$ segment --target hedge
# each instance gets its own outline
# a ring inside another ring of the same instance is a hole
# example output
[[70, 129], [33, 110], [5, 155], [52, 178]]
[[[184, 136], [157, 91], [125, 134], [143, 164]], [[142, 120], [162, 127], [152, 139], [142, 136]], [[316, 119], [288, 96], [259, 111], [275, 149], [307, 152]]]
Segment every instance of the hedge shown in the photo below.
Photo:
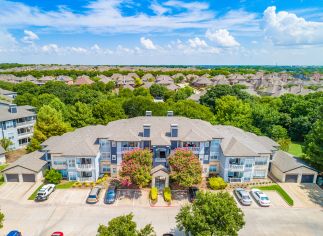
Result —
[[170, 202], [172, 199], [171, 193], [171, 189], [168, 187], [166, 187], [166, 189], [165, 187], [163, 191], [164, 199], [166, 202]]
[[225, 189], [227, 185], [227, 183], [220, 177], [212, 177], [208, 179], [209, 185], [210, 188], [214, 190], [216, 190]]
[[157, 201], [158, 195], [158, 189], [156, 187], [152, 187], [150, 191], [150, 199], [153, 201]]

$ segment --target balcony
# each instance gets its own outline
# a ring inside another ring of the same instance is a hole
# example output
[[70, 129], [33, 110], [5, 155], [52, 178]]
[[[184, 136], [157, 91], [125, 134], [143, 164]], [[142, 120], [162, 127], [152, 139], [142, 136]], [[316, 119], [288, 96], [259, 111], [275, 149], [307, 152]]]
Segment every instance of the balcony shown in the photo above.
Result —
[[232, 183], [239, 183], [243, 182], [243, 178], [229, 178], [229, 182]]
[[254, 168], [257, 169], [263, 169], [261, 170], [266, 169], [268, 168], [268, 167], [267, 163], [259, 165], [254, 165]]
[[53, 168], [58, 170], [62, 170], [67, 169], [67, 164], [54, 164], [53, 162], [52, 167]]
[[16, 125], [18, 127], [24, 126], [27, 125], [34, 124], [35, 122], [35, 120], [30, 120], [32, 121], [17, 122]]
[[77, 180], [78, 178], [78, 182], [94, 182], [95, 181], [93, 177], [78, 177]]
[[167, 159], [165, 158], [154, 158], [154, 161], [157, 162], [161, 162], [165, 163]]
[[18, 136], [19, 137], [32, 135], [33, 133], [33, 131], [31, 131], [29, 132], [19, 133]]
[[80, 170], [92, 170], [94, 166], [92, 165], [94, 164], [76, 164], [76, 168]]
[[200, 147], [181, 147], [189, 150], [190, 150], [194, 153], [199, 153], [201, 149]]
[[244, 171], [244, 165], [234, 164], [229, 164], [229, 169], [233, 171]]
[[121, 147], [121, 152], [123, 153], [134, 150], [135, 149], [140, 147]]

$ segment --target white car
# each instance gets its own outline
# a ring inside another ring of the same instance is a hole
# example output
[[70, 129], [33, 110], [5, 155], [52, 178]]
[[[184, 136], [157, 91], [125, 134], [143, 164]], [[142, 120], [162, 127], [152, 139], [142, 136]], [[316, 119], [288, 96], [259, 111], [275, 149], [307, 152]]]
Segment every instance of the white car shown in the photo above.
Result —
[[251, 193], [254, 198], [258, 203], [261, 206], [270, 206], [271, 203], [267, 195], [262, 192], [261, 190], [257, 189], [253, 189], [252, 188]]
[[55, 185], [53, 184], [49, 184], [45, 185], [39, 190], [35, 199], [36, 200], [47, 200], [50, 194], [55, 191]]

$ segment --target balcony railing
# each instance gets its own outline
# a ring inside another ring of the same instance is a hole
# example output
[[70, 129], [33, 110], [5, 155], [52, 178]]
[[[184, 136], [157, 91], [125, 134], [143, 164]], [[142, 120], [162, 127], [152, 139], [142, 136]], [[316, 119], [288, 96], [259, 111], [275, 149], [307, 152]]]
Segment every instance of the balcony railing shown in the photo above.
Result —
[[54, 164], [53, 162], [52, 167], [55, 169], [62, 170], [63, 169], [67, 169], [67, 164]]
[[29, 132], [19, 133], [18, 135], [19, 137], [24, 136], [31, 135], [34, 133], [31, 131]]
[[30, 120], [32, 121], [17, 122], [16, 125], [17, 127], [26, 125], [30, 124], [34, 124], [35, 122], [35, 120]]
[[154, 161], [157, 162], [166, 162], [166, 158], [154, 158]]
[[182, 148], [190, 150], [194, 153], [199, 153], [201, 149], [200, 147], [182, 147]]
[[254, 165], [254, 168], [257, 169], [267, 169], [267, 162], [266, 164], [256, 165]]
[[93, 182], [94, 180], [94, 178], [92, 177], [79, 177], [77, 178], [79, 182]]
[[121, 147], [121, 152], [123, 153], [134, 150], [135, 149], [139, 147]]
[[229, 178], [229, 182], [232, 183], [238, 183], [243, 182], [243, 178]]
[[229, 169], [232, 170], [239, 171], [243, 171], [244, 169], [244, 165], [234, 164], [229, 164]]
[[78, 169], [87, 170], [91, 170], [93, 168], [93, 164], [76, 164], [76, 168]]

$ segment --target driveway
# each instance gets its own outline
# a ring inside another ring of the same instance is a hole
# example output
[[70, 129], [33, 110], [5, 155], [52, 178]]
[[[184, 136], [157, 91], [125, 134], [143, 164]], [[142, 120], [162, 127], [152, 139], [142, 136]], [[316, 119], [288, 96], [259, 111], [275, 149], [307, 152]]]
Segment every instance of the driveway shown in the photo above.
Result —
[[27, 183], [29, 182], [20, 183], [9, 182], [2, 184], [0, 187], [0, 199], [3, 200], [18, 201], [27, 201], [28, 197], [42, 184], [40, 183]]
[[279, 183], [284, 190], [289, 194], [294, 201], [294, 207], [303, 208], [323, 207], [323, 190], [320, 188], [315, 184], [308, 184], [286, 183]]

